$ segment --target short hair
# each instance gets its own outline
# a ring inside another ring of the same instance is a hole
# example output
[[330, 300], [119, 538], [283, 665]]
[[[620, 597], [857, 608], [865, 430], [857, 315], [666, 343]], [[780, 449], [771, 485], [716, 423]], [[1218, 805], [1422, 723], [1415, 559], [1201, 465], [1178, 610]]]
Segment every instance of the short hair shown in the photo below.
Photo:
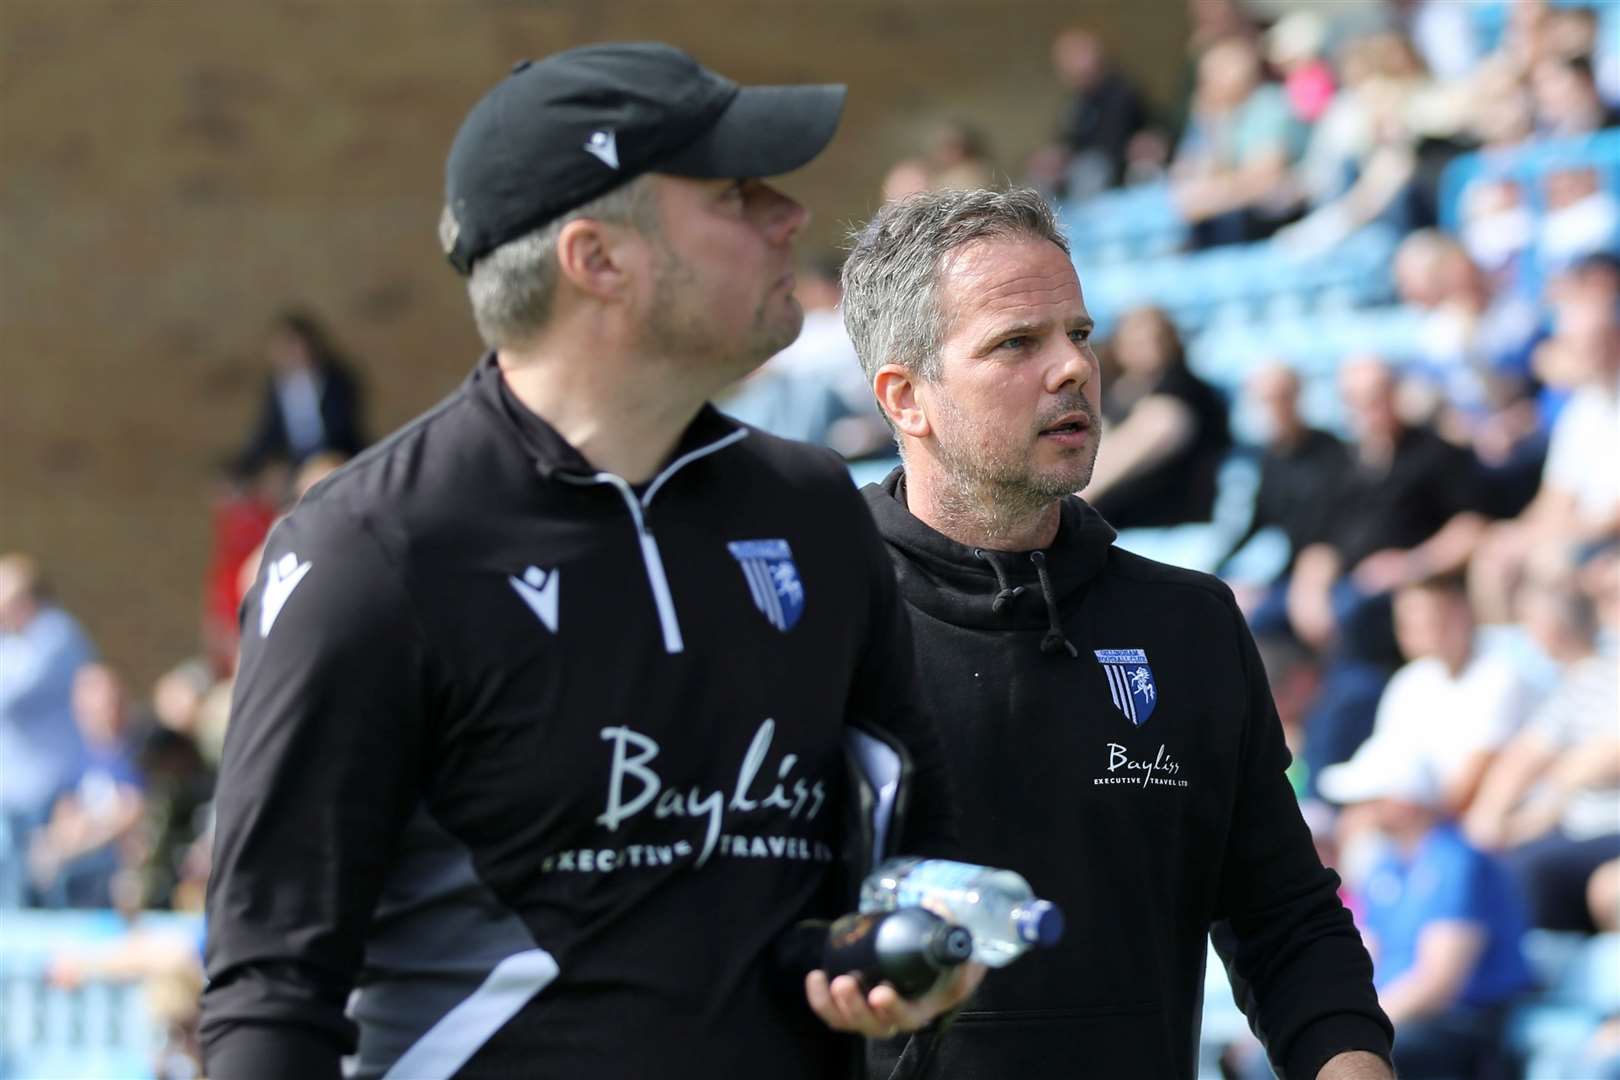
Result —
[[[475, 261], [466, 283], [476, 325], [487, 347], [493, 349], [518, 343], [543, 328], [551, 316], [559, 275], [556, 246], [564, 225], [583, 218], [629, 225], [646, 235], [657, 235], [659, 222], [646, 173], [489, 252]], [[445, 207], [439, 225], [441, 241], [457, 226], [449, 206]]]
[[927, 381], [939, 377], [939, 353], [949, 313], [940, 310], [939, 279], [944, 258], [975, 241], [1026, 236], [1050, 241], [1068, 255], [1070, 248], [1044, 198], [1032, 188], [1017, 188], [1008, 190], [945, 190], [924, 192], [884, 205], [867, 225], [851, 234], [850, 250], [842, 271], [844, 321], [869, 383], [883, 364], [897, 363]]

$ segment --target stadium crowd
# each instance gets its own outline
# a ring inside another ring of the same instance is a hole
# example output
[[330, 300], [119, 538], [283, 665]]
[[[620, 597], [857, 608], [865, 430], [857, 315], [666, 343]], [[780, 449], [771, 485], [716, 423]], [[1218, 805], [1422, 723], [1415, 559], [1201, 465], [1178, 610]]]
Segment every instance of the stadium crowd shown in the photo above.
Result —
[[[1402, 1038], [1432, 1044], [1436, 1075], [1513, 1075], [1506, 1013], [1537, 988], [1526, 946], [1532, 929], [1587, 935], [1620, 929], [1620, 148], [1620, 9], [1599, 4], [1428, 0], [1300, 7], [1265, 27], [1235, 0], [1192, 0], [1183, 99], [1158, 111], [1095, 32], [1075, 27], [1053, 41], [1053, 72], [1069, 96], [1052, 138], [1014, 173], [1062, 205], [1103, 341], [1105, 448], [1086, 497], [1144, 554], [1196, 532], [1202, 564], [1233, 586], [1258, 638], [1295, 760], [1294, 785], [1374, 949], [1380, 995]], [[228, 718], [237, 608], [275, 515], [364, 444], [358, 383], [315, 320], [289, 313], [270, 329], [262, 415], [230, 462], [213, 513], [214, 546], [198, 648], [140, 696], [49, 593], [40, 564], [21, 553], [0, 556], [0, 906], [200, 911], [208, 872], [210, 791]], [[1373, 345], [1352, 334], [1326, 358], [1265, 349], [1219, 364], [1211, 334], [1267, 336], [1280, 305], [1213, 315], [1161, 296], [1089, 288], [1149, 249], [1088, 249], [1086, 225], [1127, 201], [1152, 205], [1142, 236], [1172, 236], [1177, 252], [1149, 254], [1187, 269], [1235, 244], [1286, 269], [1367, 234], [1396, 237], [1366, 302], [1327, 314], [1400, 326]], [[808, 316], [800, 340], [735, 389], [724, 405], [743, 420], [841, 451], [862, 475], [883, 469], [894, 451], [838, 316], [837, 259], [823, 255], [801, 269], [799, 293]], [[882, 198], [939, 186], [976, 187], [1003, 180], [983, 135], [952, 121], [888, 173]], [[64, 985], [97, 974], [175, 976], [195, 955], [133, 946], [120, 958], [63, 956], [51, 971]], [[1568, 1076], [1620, 1076], [1620, 1014], [1571, 1051]], [[1234, 1043], [1222, 1066], [1235, 1076], [1265, 1069], [1256, 1047]], [[183, 1003], [164, 1061], [190, 1052]]]

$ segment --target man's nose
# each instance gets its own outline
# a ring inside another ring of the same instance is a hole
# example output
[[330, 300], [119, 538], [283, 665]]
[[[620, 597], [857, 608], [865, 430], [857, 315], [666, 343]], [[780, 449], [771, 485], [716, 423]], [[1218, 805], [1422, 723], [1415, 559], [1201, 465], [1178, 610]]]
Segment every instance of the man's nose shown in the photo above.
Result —
[[1090, 382], [1095, 370], [1095, 361], [1089, 344], [1072, 342], [1064, 335], [1062, 347], [1064, 353], [1048, 372], [1048, 392], [1057, 393], [1070, 383], [1083, 388]]
[[789, 196], [773, 188], [768, 188], [772, 201], [767, 213], [767, 232], [772, 242], [782, 244], [789, 243], [801, 233], [811, 219], [809, 210]]

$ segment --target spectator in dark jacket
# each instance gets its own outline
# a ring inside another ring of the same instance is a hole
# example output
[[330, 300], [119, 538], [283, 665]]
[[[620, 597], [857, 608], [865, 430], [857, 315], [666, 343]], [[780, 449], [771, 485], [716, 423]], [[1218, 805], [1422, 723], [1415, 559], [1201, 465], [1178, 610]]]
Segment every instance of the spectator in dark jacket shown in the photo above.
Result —
[[1119, 374], [1105, 392], [1101, 410], [1109, 433], [1109, 447], [1082, 496], [1116, 528], [1156, 527], [1211, 520], [1218, 470], [1230, 443], [1226, 403], [1218, 391], [1189, 371], [1182, 342], [1168, 316], [1160, 308], [1142, 307], [1123, 316], [1110, 347]]
[[335, 452], [350, 457], [364, 447], [360, 387], [346, 359], [336, 350], [323, 326], [310, 315], [294, 311], [281, 314], [273, 323], [266, 345], [266, 355], [271, 371], [264, 388], [259, 417], [249, 440], [232, 461], [234, 473], [250, 476], [267, 464], [279, 461], [295, 467], [316, 453]]
[[1069, 198], [1083, 197], [1120, 184], [1125, 178], [1131, 140], [1149, 124], [1149, 109], [1137, 87], [1110, 63], [1100, 39], [1091, 30], [1075, 27], [1063, 31], [1054, 39], [1052, 57], [1056, 77], [1072, 95], [1063, 112], [1058, 133], [1060, 148], [1067, 156], [1064, 188]]
[[1300, 379], [1293, 369], [1281, 362], [1264, 366], [1251, 377], [1245, 391], [1264, 425], [1259, 484], [1250, 521], [1243, 533], [1235, 539], [1223, 564], [1263, 530], [1276, 527], [1287, 537], [1288, 559], [1272, 580], [1236, 592], [1256, 635], [1287, 633], [1286, 598], [1288, 577], [1298, 553], [1319, 535], [1322, 517], [1327, 508], [1321, 493], [1337, 485], [1348, 463], [1348, 451], [1335, 435], [1308, 426], [1299, 412]]

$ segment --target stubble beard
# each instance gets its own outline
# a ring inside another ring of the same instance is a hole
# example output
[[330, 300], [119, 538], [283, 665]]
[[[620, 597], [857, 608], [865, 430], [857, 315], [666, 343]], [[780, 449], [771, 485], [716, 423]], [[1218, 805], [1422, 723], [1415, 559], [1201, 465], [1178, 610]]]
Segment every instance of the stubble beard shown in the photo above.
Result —
[[997, 447], [1000, 434], [984, 431], [984, 425], [946, 400], [947, 428], [958, 434], [938, 440], [938, 456], [944, 479], [936, 496], [940, 512], [947, 518], [971, 524], [976, 532], [991, 538], [1017, 536], [1026, 531], [1029, 522], [1050, 511], [1062, 499], [1084, 488], [1093, 474], [1099, 443], [1100, 424], [1088, 402], [1068, 406], [1086, 412], [1092, 423], [1088, 445], [1060, 465], [1041, 470], [1032, 465], [1031, 447]]
[[712, 306], [705, 302], [706, 291], [695, 269], [660, 242], [652, 308], [642, 335], [648, 350], [662, 354], [686, 369], [716, 373], [718, 389], [755, 370], [768, 359], [794, 342], [802, 326], [802, 308], [796, 311], [797, 318], [772, 323], [769, 311], [772, 294], [762, 297], [755, 308], [743, 341], [728, 340], [717, 331]]

